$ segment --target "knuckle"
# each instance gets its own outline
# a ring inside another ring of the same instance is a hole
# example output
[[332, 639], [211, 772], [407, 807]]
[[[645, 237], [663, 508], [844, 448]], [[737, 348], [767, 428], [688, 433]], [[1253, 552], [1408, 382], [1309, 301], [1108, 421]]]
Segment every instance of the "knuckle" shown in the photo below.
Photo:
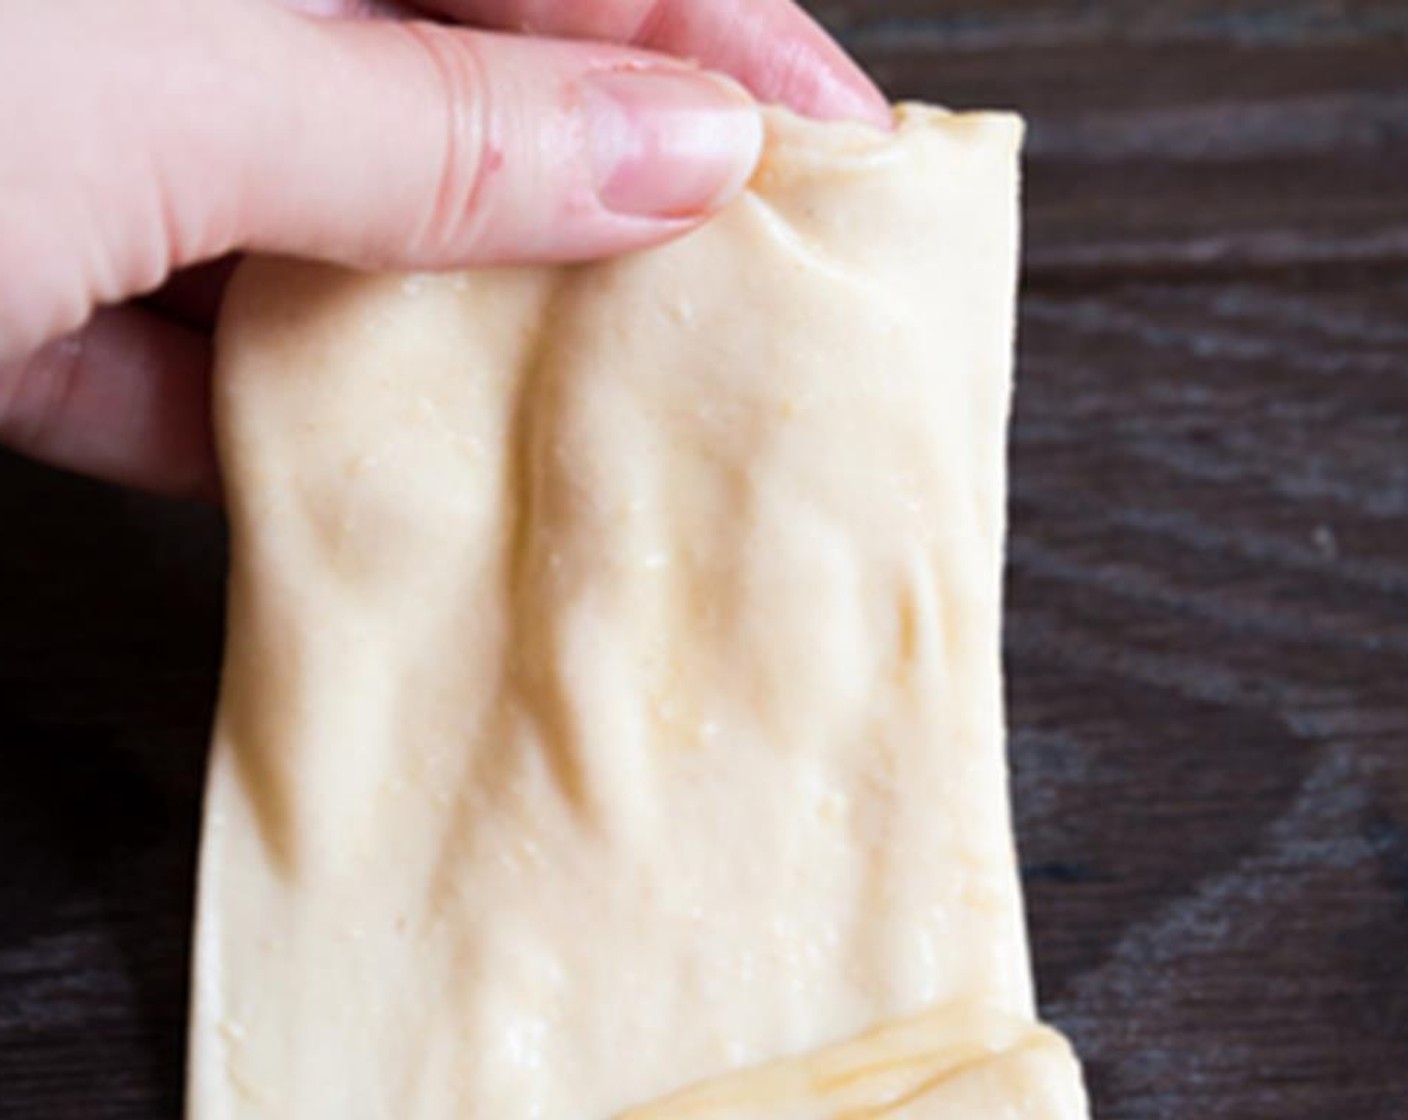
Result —
[[461, 252], [471, 249], [486, 221], [487, 184], [495, 167], [492, 94], [474, 35], [424, 23], [406, 23], [401, 29], [434, 85], [435, 96], [443, 116], [435, 159], [437, 168], [428, 181], [430, 185], [421, 220], [412, 232], [412, 250], [415, 255], [440, 256], [446, 251]]

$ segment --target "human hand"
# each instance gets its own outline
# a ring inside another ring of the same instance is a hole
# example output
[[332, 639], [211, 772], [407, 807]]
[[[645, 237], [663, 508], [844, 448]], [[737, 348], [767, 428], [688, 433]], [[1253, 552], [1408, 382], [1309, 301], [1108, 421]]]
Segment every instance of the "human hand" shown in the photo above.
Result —
[[375, 0], [0, 0], [0, 442], [60, 466], [167, 493], [214, 496], [218, 490], [208, 420], [209, 326], [228, 264], [191, 268], [245, 249], [313, 257], [355, 266], [411, 269], [599, 257], [657, 242], [690, 228], [742, 188], [757, 159], [762, 133], [755, 105], [743, 89], [679, 59], [729, 73], [755, 95], [822, 118], [853, 117], [888, 127], [885, 100], [833, 42], [789, 0], [422, 0], [418, 8]]

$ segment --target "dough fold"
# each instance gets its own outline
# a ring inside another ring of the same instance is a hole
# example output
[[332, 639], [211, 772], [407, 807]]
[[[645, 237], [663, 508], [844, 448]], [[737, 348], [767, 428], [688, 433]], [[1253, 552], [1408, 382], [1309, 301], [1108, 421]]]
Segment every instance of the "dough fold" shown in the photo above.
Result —
[[233, 528], [229, 636], [209, 782], [201, 870], [189, 1092], [193, 1120], [551, 1120], [876, 1117], [1072, 1119], [1084, 1115], [1078, 1068], [1058, 1037], [1036, 1025], [1006, 798], [999, 645], [1005, 456], [1016, 260], [1018, 120], [902, 106], [895, 134], [771, 113], [766, 159], [748, 193], [707, 226], [672, 244], [609, 263], [429, 276], [363, 275], [289, 261], [249, 261], [232, 284], [218, 336], [217, 421]]

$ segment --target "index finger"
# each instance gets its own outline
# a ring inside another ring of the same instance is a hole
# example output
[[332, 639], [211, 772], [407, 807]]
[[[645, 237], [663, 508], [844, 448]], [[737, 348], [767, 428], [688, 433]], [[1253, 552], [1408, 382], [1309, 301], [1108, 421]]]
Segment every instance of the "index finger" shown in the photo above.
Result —
[[499, 29], [566, 37], [595, 39], [647, 48], [689, 59], [733, 76], [762, 101], [779, 103], [817, 119], [857, 119], [889, 129], [892, 117], [884, 96], [845, 51], [792, 0], [420, 0], [420, 6], [452, 18]]

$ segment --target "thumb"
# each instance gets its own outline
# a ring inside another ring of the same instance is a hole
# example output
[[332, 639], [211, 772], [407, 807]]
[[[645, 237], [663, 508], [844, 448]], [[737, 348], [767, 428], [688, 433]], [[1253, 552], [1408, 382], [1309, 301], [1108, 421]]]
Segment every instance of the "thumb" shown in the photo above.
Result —
[[368, 266], [439, 267], [479, 263], [578, 259], [630, 250], [679, 233], [732, 197], [745, 184], [759, 157], [763, 128], [753, 100], [734, 82], [661, 56], [604, 45], [518, 38], [425, 23], [382, 21], [313, 21], [274, 10], [282, 64], [269, 66], [260, 96], [245, 110], [260, 118], [247, 150], [235, 151], [233, 230], [242, 246]]

